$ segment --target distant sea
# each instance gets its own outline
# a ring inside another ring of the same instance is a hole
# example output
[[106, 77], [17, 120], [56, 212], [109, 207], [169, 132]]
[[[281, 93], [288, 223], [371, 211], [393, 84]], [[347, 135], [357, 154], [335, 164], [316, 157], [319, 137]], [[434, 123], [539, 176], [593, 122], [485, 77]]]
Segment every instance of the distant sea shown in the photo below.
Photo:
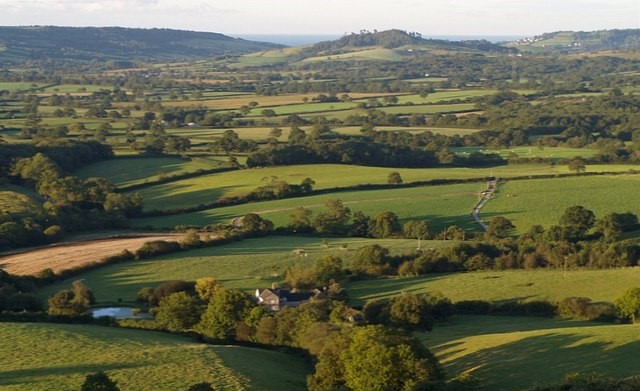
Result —
[[[317, 42], [336, 40], [344, 35], [297, 35], [275, 34], [230, 34], [232, 36], [248, 40], [255, 41], [275, 43], [290, 46], [296, 46], [319, 43]], [[468, 40], [479, 40], [484, 39], [493, 43], [509, 41], [514, 41], [525, 37], [526, 36], [478, 35], [424, 35], [421, 37], [428, 39], [439, 39], [455, 41]]]

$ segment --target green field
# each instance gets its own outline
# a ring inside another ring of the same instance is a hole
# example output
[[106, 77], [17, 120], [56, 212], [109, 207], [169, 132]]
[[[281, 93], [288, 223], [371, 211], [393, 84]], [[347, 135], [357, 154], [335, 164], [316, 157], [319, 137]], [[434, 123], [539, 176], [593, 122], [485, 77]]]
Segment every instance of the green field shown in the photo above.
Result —
[[314, 57], [310, 57], [303, 60], [302, 63], [321, 62], [327, 61], [366, 60], [391, 61], [400, 61], [403, 57], [394, 50], [382, 48], [371, 48], [373, 49], [361, 50], [355, 50], [350, 52], [326, 56], [326, 55]]
[[75, 175], [81, 178], [98, 177], [106, 178], [118, 187], [129, 186], [159, 179], [163, 176], [177, 175], [189, 172], [194, 172], [201, 169], [210, 169], [216, 167], [218, 163], [205, 159], [198, 159], [186, 160], [176, 157], [156, 157], [152, 158], [135, 158], [127, 159], [123, 158], [104, 161], [92, 164], [74, 172]]
[[[131, 222], [136, 227], [172, 228], [178, 225], [196, 225], [201, 226], [218, 223], [228, 223], [234, 218], [250, 213], [257, 213], [274, 222], [275, 226], [286, 226], [289, 221], [289, 216], [294, 208], [302, 206], [316, 212], [324, 210], [324, 205], [328, 199], [340, 199], [353, 211], [361, 211], [371, 216], [384, 211], [392, 211], [401, 219], [424, 219], [428, 221], [431, 229], [437, 231], [452, 225], [457, 225], [466, 229], [478, 230], [478, 226], [473, 221], [470, 214], [482, 191], [487, 187], [485, 183], [466, 184], [383, 190], [351, 191], [280, 200], [259, 202], [206, 210], [200, 212], [136, 219]], [[211, 192], [213, 200], [216, 194]]]
[[214, 346], [196, 343], [186, 338], [163, 333], [84, 325], [58, 325], [39, 323], [0, 323], [0, 356], [6, 358], [0, 361], [0, 389], [8, 391], [78, 390], [87, 374], [99, 371], [106, 371], [122, 390], [151, 391], [167, 391], [186, 390], [190, 385], [206, 381], [215, 385], [216, 389], [233, 390], [306, 390], [305, 376], [309, 371], [303, 359], [272, 351], [232, 346]]
[[474, 110], [476, 105], [473, 103], [456, 103], [452, 104], [442, 104], [420, 105], [396, 106], [384, 107], [378, 108], [388, 114], [402, 114], [406, 115], [413, 114], [427, 114], [448, 113], [452, 113], [470, 111]]
[[[585, 148], [555, 147], [543, 147], [543, 148], [528, 146], [523, 146], [511, 148], [497, 149], [482, 147], [472, 147], [452, 148], [452, 152], [462, 155], [467, 155], [474, 152], [489, 153], [495, 153], [499, 154], [504, 158], [509, 158], [509, 154], [515, 154], [520, 158], [539, 158], [556, 160], [561, 159], [569, 159], [573, 157], [580, 156], [586, 158], [596, 155], [598, 151], [593, 149]], [[586, 171], [593, 171], [588, 168], [592, 167], [588, 165]]]
[[[455, 99], [463, 100], [476, 97], [494, 94], [498, 91], [496, 90], [487, 89], [485, 90], [440, 90], [429, 94], [424, 98], [417, 94], [398, 96], [398, 104], [405, 104], [409, 102], [416, 104], [437, 103], [443, 101], [457, 100]], [[432, 81], [429, 79], [424, 79], [424, 81]]]
[[533, 318], [481, 316], [455, 316], [448, 322], [436, 326], [431, 333], [419, 334], [424, 344], [432, 350], [440, 360], [448, 374], [468, 373], [480, 379], [481, 390], [492, 391], [513, 391], [537, 385], [557, 383], [568, 373], [598, 373], [619, 378], [638, 375], [637, 354], [640, 345], [637, 325], [616, 325]]
[[[389, 248], [396, 254], [415, 250], [416, 240], [405, 240], [349, 238], [328, 238], [329, 248], [322, 246], [323, 239], [319, 237], [279, 236], [271, 236], [264, 238], [246, 240], [223, 246], [206, 248], [166, 255], [149, 260], [144, 260], [121, 263], [98, 268], [45, 288], [42, 293], [43, 297], [49, 296], [62, 289], [67, 289], [73, 280], [83, 279], [95, 294], [98, 303], [123, 301], [133, 303], [139, 289], [146, 286], [155, 286], [168, 280], [179, 279], [191, 281], [201, 277], [211, 276], [227, 287], [250, 291], [257, 288], [268, 287], [273, 283], [280, 283], [286, 268], [300, 262], [306, 265], [312, 265], [315, 259], [328, 255], [337, 256], [348, 262], [355, 251], [360, 247], [376, 243]], [[433, 247], [448, 245], [452, 242], [430, 241], [423, 245]], [[309, 256], [301, 257], [293, 253], [293, 249], [304, 249]]]
[[595, 270], [580, 269], [565, 272], [561, 270], [547, 269], [492, 271], [444, 274], [431, 274], [417, 277], [395, 278], [355, 281], [347, 286], [353, 305], [363, 304], [367, 300], [389, 298], [405, 292], [418, 293], [440, 292], [453, 301], [474, 300], [500, 301], [517, 300], [544, 300], [557, 301], [570, 296], [588, 297], [595, 301], [603, 301], [612, 302], [628, 288], [638, 286], [640, 281], [640, 268], [623, 268], [619, 269]]
[[[389, 173], [398, 171], [405, 183], [438, 179], [457, 179], [480, 178], [495, 176], [502, 178], [570, 173], [567, 166], [553, 166], [542, 164], [520, 165], [510, 165], [487, 168], [443, 168], [403, 169], [330, 164], [317, 164], [259, 168], [211, 174], [167, 183], [149, 187], [141, 190], [145, 203], [145, 210], [156, 210], [180, 208], [210, 203], [222, 197], [242, 196], [263, 185], [274, 176], [291, 184], [298, 184], [307, 177], [312, 178], [316, 183], [314, 189], [327, 189], [345, 187], [363, 184], [386, 184]], [[104, 167], [104, 175], [116, 183], [127, 183], [123, 180], [109, 175], [122, 175], [128, 178], [132, 173], [122, 173], [120, 162], [103, 162], [89, 167]], [[594, 172], [624, 172], [638, 166], [624, 165], [588, 165], [588, 170]], [[153, 166], [144, 178], [156, 173]], [[481, 191], [480, 186], [475, 191]]]
[[321, 102], [298, 104], [264, 107], [259, 107], [252, 110], [249, 115], [252, 116], [260, 116], [262, 111], [266, 109], [271, 109], [275, 111], [276, 115], [305, 114], [330, 111], [347, 110], [356, 107], [357, 103], [355, 102]]
[[637, 201], [638, 189], [640, 185], [640, 175], [627, 175], [537, 179], [522, 181], [508, 181], [498, 186], [498, 190], [493, 199], [489, 201], [483, 209], [481, 213], [492, 216], [497, 215], [506, 217], [514, 223], [520, 233], [527, 231], [534, 224], [539, 224], [547, 227], [557, 223], [567, 207], [581, 205], [593, 211], [597, 218], [607, 213], [616, 212], [620, 213], [629, 212], [640, 214], [640, 205]]
[[[458, 135], [463, 136], [475, 133], [482, 129], [468, 128], [457, 128], [435, 127], [409, 127], [409, 128], [389, 126], [376, 126], [375, 131], [391, 131], [406, 132], [418, 134], [428, 131], [436, 134], [440, 134], [449, 136]], [[362, 135], [361, 126], [342, 126], [331, 129], [338, 133], [348, 135]]]

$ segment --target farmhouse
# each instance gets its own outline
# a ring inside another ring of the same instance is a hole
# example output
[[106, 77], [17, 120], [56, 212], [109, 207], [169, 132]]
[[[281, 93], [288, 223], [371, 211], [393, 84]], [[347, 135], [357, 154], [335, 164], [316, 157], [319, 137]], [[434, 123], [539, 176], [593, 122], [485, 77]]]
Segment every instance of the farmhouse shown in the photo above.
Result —
[[283, 308], [288, 306], [290, 307], [294, 307], [307, 302], [312, 299], [325, 297], [323, 291], [316, 289], [306, 292], [293, 292], [287, 289], [272, 287], [273, 288], [260, 289], [256, 289], [255, 295], [257, 302], [272, 311], [278, 311]]

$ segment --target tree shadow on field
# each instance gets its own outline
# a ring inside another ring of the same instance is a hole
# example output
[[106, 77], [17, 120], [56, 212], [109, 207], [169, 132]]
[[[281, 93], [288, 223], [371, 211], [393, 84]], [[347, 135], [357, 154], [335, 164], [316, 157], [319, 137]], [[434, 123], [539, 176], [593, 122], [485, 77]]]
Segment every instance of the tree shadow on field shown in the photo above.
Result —
[[[469, 373], [479, 378], [482, 390], [501, 391], [508, 391], [524, 389], [532, 386], [559, 382], [566, 374], [579, 372], [586, 373], [595, 372], [614, 377], [625, 377], [637, 374], [638, 367], [637, 354], [640, 348], [640, 341], [635, 341], [619, 346], [614, 346], [605, 340], [594, 342], [584, 342], [593, 335], [585, 334], [555, 333], [551, 332], [545, 335], [526, 337], [522, 339], [471, 353], [445, 363], [445, 368], [450, 374], [459, 373]], [[464, 349], [457, 349], [453, 352], [443, 352], [445, 358], [460, 353]], [[454, 344], [449, 347], [458, 346]]]
[[16, 385], [33, 383], [35, 378], [54, 376], [63, 376], [84, 375], [95, 372], [102, 371], [109, 371], [135, 368], [144, 366], [147, 364], [86, 364], [82, 365], [70, 365], [52, 366], [33, 368], [21, 369], [5, 371], [0, 372], [0, 386]]
[[445, 278], [451, 274], [445, 273], [439, 274], [430, 274], [414, 277], [392, 278], [384, 278], [358, 281], [353, 284], [348, 284], [346, 288], [353, 304], [359, 304], [367, 300], [383, 298], [398, 294], [399, 292], [416, 293], [428, 293], [429, 291], [427, 284], [430, 282]]
[[181, 191], [192, 186], [186, 184], [168, 183], [145, 189], [144, 194], [145, 210], [168, 210], [193, 207], [210, 204], [218, 201], [218, 200], [237, 186], [225, 186], [192, 191]]

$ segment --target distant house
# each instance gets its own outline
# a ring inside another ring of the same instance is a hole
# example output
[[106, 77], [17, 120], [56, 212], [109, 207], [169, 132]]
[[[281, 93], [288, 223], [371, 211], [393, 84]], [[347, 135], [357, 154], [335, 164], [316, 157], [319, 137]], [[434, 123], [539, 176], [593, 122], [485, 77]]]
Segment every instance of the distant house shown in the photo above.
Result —
[[293, 292], [287, 289], [272, 287], [273, 288], [260, 289], [256, 289], [255, 295], [257, 302], [272, 311], [278, 311], [285, 307], [295, 307], [307, 302], [314, 298], [324, 298], [324, 292], [318, 289], [314, 289], [313, 291], [301, 292]]

